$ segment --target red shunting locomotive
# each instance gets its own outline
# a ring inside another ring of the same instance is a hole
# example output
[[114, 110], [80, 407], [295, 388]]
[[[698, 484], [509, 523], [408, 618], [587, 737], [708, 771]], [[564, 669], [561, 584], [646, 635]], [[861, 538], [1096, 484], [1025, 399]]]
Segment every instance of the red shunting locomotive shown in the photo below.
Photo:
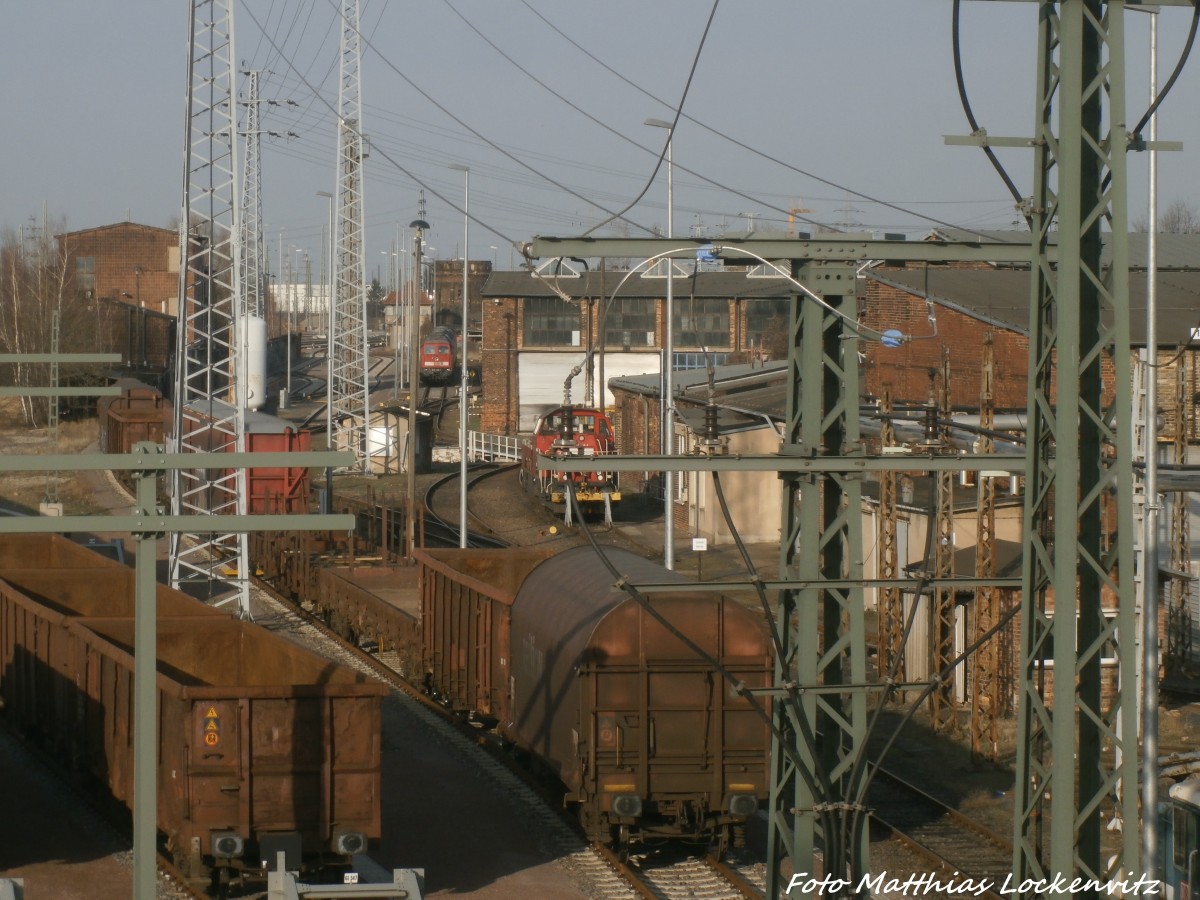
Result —
[[584, 472], [556, 472], [538, 468], [538, 456], [553, 457], [601, 457], [616, 453], [616, 440], [611, 421], [602, 410], [588, 407], [562, 406], [552, 410], [538, 419], [531, 438], [523, 444], [521, 480], [525, 487], [551, 505], [564, 505], [567, 501], [567, 479], [571, 480], [577, 501], [584, 505], [618, 502], [621, 497], [615, 473], [604, 471], [600, 460], [596, 470]]

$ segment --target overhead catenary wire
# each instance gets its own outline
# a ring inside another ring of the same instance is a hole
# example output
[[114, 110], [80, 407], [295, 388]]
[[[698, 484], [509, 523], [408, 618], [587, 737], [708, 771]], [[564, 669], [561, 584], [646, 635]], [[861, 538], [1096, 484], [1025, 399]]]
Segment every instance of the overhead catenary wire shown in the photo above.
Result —
[[[462, 127], [497, 151], [522, 167], [544, 178], [565, 192], [611, 215], [611, 210], [549, 177], [484, 136], [448, 110], [414, 83], [388, 60], [367, 37], [359, 32], [360, 40], [394, 72], [423, 96]], [[450, 207], [461, 213], [487, 231], [516, 247], [521, 246], [518, 241], [490, 223], [464, 211], [460, 204], [399, 163], [389, 154], [373, 144], [372, 148], [392, 166]], [[334, 107], [315, 86], [311, 84], [282, 52], [273, 39], [263, 31], [266, 39], [280, 54], [289, 68], [336, 118], [337, 113]], [[622, 217], [623, 221], [648, 233], [653, 233], [652, 229]], [[246, 11], [257, 27], [263, 30], [263, 25], [248, 7]]]
[[[725, 132], [721, 131], [686, 113], [681, 113], [681, 117], [714, 135], [769, 162], [864, 201], [906, 214], [933, 224], [961, 230], [979, 236], [983, 234], [970, 228], [913, 211], [898, 203], [883, 200], [823, 177], [766, 153]], [[529, 0], [521, 0], [522, 5], [575, 48], [609, 72], [650, 99], [670, 108], [671, 104], [641, 86], [590, 52], [530, 5]], [[797, 220], [830, 231], [841, 231], [838, 228], [804, 216], [796, 216]], [[793, 215], [791, 211], [763, 204], [763, 205], [789, 216]], [[694, 175], [698, 174], [676, 163], [675, 167]], [[746, 199], [756, 199], [738, 192], [733, 192]]]
[[584, 232], [584, 236], [591, 234], [615, 219], [620, 218], [645, 196], [657, 175], [668, 152], [681, 114], [698, 67], [700, 56], [705, 44], [718, 8], [720, 0], [714, 0], [709, 16], [695, 52], [679, 103], [674, 109], [674, 115], [662, 150], [654, 168], [639, 194], [622, 210], [608, 219], [601, 222]]
[[[893, 204], [865, 194], [860, 192], [851, 190], [808, 172], [765, 154], [761, 154], [749, 145], [731, 138], [714, 129], [708, 129], [727, 139], [732, 140], [737, 144], [750, 152], [754, 152], [766, 159], [774, 162], [806, 176], [816, 178], [824, 183], [837, 187], [843, 190], [847, 190], [855, 196], [860, 197], [870, 202], [881, 204], [905, 213], [905, 214], [915, 216], [923, 220], [940, 224], [955, 228], [961, 228], [970, 232], [971, 228], [961, 225], [957, 225], [951, 222], [922, 214], [906, 208], [898, 204]], [[449, 206], [461, 212], [451, 196], [446, 195], [436, 190], [425, 181], [417, 177], [408, 169], [398, 164], [391, 154], [379, 150], [379, 143], [377, 139], [373, 145], [377, 152], [407, 178], [411, 179], [420, 185], [431, 191], [432, 194], [440, 199]], [[391, 63], [383, 53], [382, 54], [367, 35], [363, 36], [364, 41], [372, 51], [400, 76], [406, 80], [433, 104], [449, 115], [448, 111], [437, 103], [427, 92], [420, 91], [396, 66]], [[308, 74], [292, 61], [288, 60], [288, 67], [302, 80], [313, 94], [314, 100], [326, 106], [330, 104], [319, 96], [319, 92], [311, 83], [311, 79]], [[611, 212], [602, 203], [596, 202], [594, 194], [587, 196], [580, 192], [573, 190], [561, 183], [550, 180], [550, 183], [559, 190], [564, 190], [572, 195], [605, 212]], [[733, 188], [694, 172], [693, 175], [704, 180], [713, 186], [760, 204], [763, 202], [749, 194], [744, 193]], [[251, 16], [259, 27], [263, 35], [263, 39], [267, 40], [281, 59], [287, 60], [286, 56], [283, 49], [280, 45], [278, 38], [268, 35], [267, 30], [251, 11]], [[494, 226], [487, 221], [475, 215], [469, 216], [484, 229], [506, 241], [513, 243], [512, 239], [500, 228]], [[531, 175], [541, 180], [546, 180], [544, 173], [542, 170], [524, 164], [518, 154], [501, 151], [506, 153], [508, 158], [530, 171]], [[465, 123], [459, 122], [462, 127], [466, 127], [471, 133], [484, 143], [491, 147], [498, 149], [496, 145], [481, 134], [470, 129]], [[677, 121], [681, 118], [687, 118], [688, 121], [697, 122], [694, 117], [682, 115], [675, 120]], [[634, 226], [646, 231], [650, 232], [653, 230], [633, 222]], [[305, 29], [308, 28], [307, 22], [303, 28], [299, 29], [299, 34], [304, 34]], [[375, 26], [377, 29], [382, 19], [382, 13], [380, 17]], [[791, 212], [787, 210], [777, 209], [781, 214]], [[612, 67], [606, 66], [604, 67], [610, 71], [614, 71]], [[713, 214], [721, 214], [719, 211], [713, 210]], [[680, 169], [684, 171], [690, 171], [681, 166]], [[573, 45], [578, 46], [574, 41], [570, 41]], [[701, 123], [697, 123], [703, 127], [708, 128]], [[813, 224], [819, 225], [821, 224], [814, 221]], [[329, 0], [332, 7], [333, 0]], [[547, 21], [547, 25], [554, 26]], [[594, 59], [596, 58], [588, 53]], [[311, 70], [311, 63], [309, 67]]]

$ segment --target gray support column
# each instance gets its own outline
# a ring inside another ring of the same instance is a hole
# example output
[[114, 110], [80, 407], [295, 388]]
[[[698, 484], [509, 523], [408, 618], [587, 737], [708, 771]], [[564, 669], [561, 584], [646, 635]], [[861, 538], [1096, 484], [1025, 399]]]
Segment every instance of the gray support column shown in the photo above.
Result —
[[[1112, 871], [1138, 869], [1135, 624], [1133, 586], [1131, 430], [1127, 421], [1117, 428], [1116, 417], [1131, 415], [1124, 109], [1123, 1], [1067, 0], [1041, 6], [1035, 188], [1030, 214], [1034, 245], [1031, 305], [1030, 380], [1021, 656], [1022, 674], [1018, 739], [1014, 872], [1019, 879], [1081, 876], [1106, 880]], [[1110, 867], [1101, 845], [1104, 809], [1119, 795], [1115, 812], [1123, 818], [1122, 846]], [[1104, 696], [1102, 657], [1118, 658], [1119, 679], [1112, 697]], [[1111, 241], [1111, 264], [1101, 269], [1101, 222], [1107, 220]], [[1103, 396], [1102, 370], [1113, 368], [1114, 397]], [[1048, 263], [1051, 240], [1058, 244], [1058, 268]], [[1054, 129], [1051, 107], [1058, 97], [1058, 129]]]
[[[824, 871], [838, 878], [862, 874], [869, 868], [865, 817], [853, 817], [848, 800], [859, 793], [850, 776], [866, 738], [866, 692], [855, 688], [866, 684], [866, 654], [862, 588], [841, 580], [862, 577], [861, 482], [857, 474], [828, 472], [805, 476], [785, 475], [781, 522], [781, 578], [807, 579], [809, 586], [781, 591], [777, 619], [785, 654], [776, 662], [776, 685], [794, 685], [790, 693], [777, 697], [768, 840], [768, 897], [780, 896], [787, 887], [781, 873], [783, 858], [790, 858], [794, 872], [812, 871], [818, 838], [824, 848]], [[857, 406], [859, 386], [853, 268], [839, 264], [799, 266], [800, 280], [817, 279], [826, 290], [833, 281], [840, 293], [826, 295], [827, 306], [806, 295], [794, 295], [790, 320], [788, 417], [781, 455], [833, 458], [860, 455]], [[794, 754], [779, 746], [781, 740], [791, 743]], [[845, 823], [860, 822], [854, 833]]]

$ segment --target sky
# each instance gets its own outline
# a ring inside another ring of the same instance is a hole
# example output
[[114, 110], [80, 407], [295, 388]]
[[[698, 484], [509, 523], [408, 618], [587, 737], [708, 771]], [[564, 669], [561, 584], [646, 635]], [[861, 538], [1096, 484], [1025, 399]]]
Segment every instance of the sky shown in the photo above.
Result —
[[[423, 193], [429, 257], [462, 258], [464, 193], [470, 201], [469, 254], [506, 270], [519, 260], [512, 248], [536, 235], [577, 236], [631, 204], [625, 225], [604, 225], [597, 234], [641, 236], [667, 225], [666, 165], [659, 165], [668, 132], [643, 123], [682, 114], [673, 133], [673, 229], [678, 236], [787, 228], [791, 209], [799, 231], [822, 226], [916, 236], [940, 224], [982, 229], [1018, 227], [1018, 217], [1006, 187], [977, 148], [946, 145], [944, 137], [970, 131], [954, 81], [950, 0], [729, 0], [714, 5], [709, 0], [361, 0], [363, 127], [371, 147], [364, 174], [367, 275], [386, 281], [397, 239], [407, 252]], [[74, 231], [126, 220], [163, 227], [179, 219], [183, 186], [187, 39], [191, 5], [183, 0], [41, 0], [7, 5], [0, 45], [0, 77], [6, 85], [0, 141], [0, 234], [42, 225]], [[298, 271], [307, 252], [316, 278], [328, 201], [316, 192], [334, 191], [340, 0], [234, 0], [235, 54], [242, 68], [259, 70], [261, 98], [279, 101], [262, 112], [262, 159], [263, 230], [275, 273], [281, 247]], [[1033, 132], [1036, 3], [964, 2], [961, 32], [966, 87], [976, 119], [992, 135], [1027, 137]], [[1200, 144], [1200, 60], [1192, 60], [1160, 111], [1159, 138], [1184, 141], [1184, 151], [1159, 154], [1159, 209], [1176, 200], [1200, 209], [1196, 162]], [[1129, 118], [1136, 122], [1149, 103], [1149, 14], [1127, 13]], [[1191, 13], [1165, 7], [1159, 18], [1159, 83], [1163, 83], [1182, 51]], [[1147, 187], [1145, 153], [1130, 158], [1130, 219], [1145, 218]], [[1022, 194], [1031, 191], [1033, 156], [1028, 150], [1001, 150], [1001, 160]]]

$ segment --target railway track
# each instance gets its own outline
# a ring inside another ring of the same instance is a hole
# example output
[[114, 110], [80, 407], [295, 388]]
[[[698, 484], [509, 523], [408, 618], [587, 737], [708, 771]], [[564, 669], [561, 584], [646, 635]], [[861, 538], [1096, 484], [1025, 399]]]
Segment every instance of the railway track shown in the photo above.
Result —
[[[439, 514], [438, 508], [446, 509], [446, 504], [440, 500], [449, 486], [458, 482], [460, 477], [457, 472], [439, 479], [426, 490], [424, 501], [425, 526], [423, 530], [426, 546], [459, 547], [460, 526], [457, 521], [459, 510], [455, 508], [451, 519]], [[498, 536], [486, 522], [472, 512], [468, 502], [468, 547], [481, 548], [486, 547], [497, 548], [510, 546], [509, 542]], [[515, 465], [481, 464], [468, 471], [468, 499], [472, 488], [484, 480], [511, 471]]]
[[636, 855], [625, 861], [603, 844], [591, 844], [592, 851], [626, 881], [638, 896], [647, 900], [687, 900], [698, 897], [716, 900], [760, 900], [764, 896], [765, 885], [760, 877], [749, 876], [710, 855], [698, 856], [677, 850]]
[[992, 887], [974, 896], [1000, 899], [999, 887], [1011, 872], [1013, 848], [1011, 842], [891, 772], [880, 768], [868, 794], [873, 811], [872, 823], [887, 830], [891, 836], [942, 873], [943, 877], [953, 875], [957, 883], [969, 878], [977, 882], [986, 881]]

